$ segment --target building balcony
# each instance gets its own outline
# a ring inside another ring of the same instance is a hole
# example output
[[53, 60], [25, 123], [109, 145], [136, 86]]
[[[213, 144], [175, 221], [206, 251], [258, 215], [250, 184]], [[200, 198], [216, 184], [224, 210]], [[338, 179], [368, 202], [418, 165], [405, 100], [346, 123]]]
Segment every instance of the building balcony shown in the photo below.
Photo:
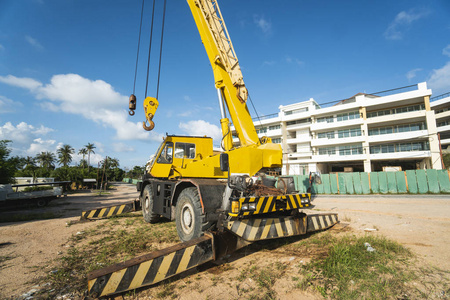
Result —
[[356, 119], [336, 122], [330, 123], [324, 122], [311, 124], [311, 126], [310, 130], [313, 131], [319, 131], [328, 130], [345, 127], [349, 127], [356, 126], [360, 125], [364, 123], [364, 119], [358, 118], [360, 119]]
[[290, 153], [288, 154], [288, 158], [311, 158], [312, 154], [312, 152], [310, 151], [306, 152], [298, 152]]
[[338, 153], [334, 155], [313, 155], [312, 157], [312, 161], [315, 162], [333, 162], [352, 161], [362, 161], [366, 159], [367, 159], [367, 155], [363, 154], [353, 155], [339, 155], [339, 153]]
[[303, 135], [303, 136], [295, 138], [288, 138], [287, 140], [287, 144], [299, 144], [307, 142], [311, 142], [311, 137], [308, 135]]
[[317, 139], [319, 138], [313, 139], [311, 141], [311, 145], [312, 147], [331, 146], [341, 144], [351, 144], [360, 143], [364, 142], [365, 138], [364, 136], [354, 136], [356, 137], [339, 138], [329, 139], [325, 138]]
[[435, 118], [438, 119], [449, 117], [450, 117], [450, 111], [446, 111], [439, 113], [435, 113]]
[[402, 113], [387, 115], [369, 118], [366, 119], [367, 124], [371, 124], [382, 123], [397, 122], [400, 120], [407, 120], [410, 122], [415, 122], [421, 120], [425, 120], [426, 115], [426, 111], [422, 110], [423, 111], [415, 111]]
[[370, 159], [373, 160], [379, 160], [400, 159], [421, 159], [431, 157], [431, 151], [409, 151], [405, 152], [384, 153], [382, 153], [370, 154]]
[[[369, 136], [368, 139], [369, 143], [391, 142], [395, 142], [395, 141], [412, 139], [421, 138], [428, 138], [428, 131], [426, 130], [418, 130], [420, 131], [400, 132], [398, 133], [386, 134]], [[449, 131], [450, 130], [450, 126], [443, 126], [445, 127], [449, 127]]]

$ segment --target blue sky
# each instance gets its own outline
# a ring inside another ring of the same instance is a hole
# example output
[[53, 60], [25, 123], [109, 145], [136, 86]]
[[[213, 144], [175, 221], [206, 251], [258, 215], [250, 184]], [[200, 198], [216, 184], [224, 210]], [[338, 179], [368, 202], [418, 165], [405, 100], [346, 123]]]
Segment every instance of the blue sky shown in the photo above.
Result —
[[[218, 144], [220, 138], [219, 121], [220, 116], [212, 71], [186, 1], [168, 0], [159, 95], [160, 106], [155, 117], [156, 128], [151, 132], [145, 132], [140, 125], [144, 118], [142, 104], [144, 96], [152, 0], [146, 2], [141, 50], [136, 89], [138, 108], [134, 117], [127, 116], [128, 97], [132, 93], [141, 5], [141, 0], [90, 0], [0, 0], [0, 139], [12, 140], [13, 155], [33, 156], [42, 151], [54, 151], [63, 144], [68, 144], [78, 150], [88, 143], [96, 144], [96, 154], [90, 159], [94, 164], [106, 156], [118, 158], [122, 168], [143, 165], [156, 150], [164, 134], [210, 135]], [[224, 0], [219, 3], [243, 71], [245, 82], [259, 115], [276, 113], [279, 106], [314, 98], [319, 104], [345, 98], [360, 92], [375, 92], [427, 81], [435, 96], [450, 91], [450, 0], [349, 1], [263, 0]], [[163, 0], [158, 0], [150, 74], [149, 96], [155, 96], [158, 64], [160, 25]], [[73, 164], [81, 158], [75, 155]]]

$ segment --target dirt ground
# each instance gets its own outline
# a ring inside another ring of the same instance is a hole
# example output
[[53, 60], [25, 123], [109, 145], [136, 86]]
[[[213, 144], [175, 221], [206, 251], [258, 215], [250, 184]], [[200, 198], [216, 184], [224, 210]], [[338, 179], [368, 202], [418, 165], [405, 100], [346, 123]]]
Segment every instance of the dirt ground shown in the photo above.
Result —
[[[30, 209], [11, 212], [0, 212], [0, 219], [7, 214], [18, 213], [39, 213], [51, 211], [62, 216], [56, 219], [11, 223], [0, 223], [0, 257], [8, 257], [8, 259], [0, 263], [0, 299], [13, 299], [24, 298], [23, 295], [33, 289], [34, 281], [52, 271], [51, 262], [56, 258], [65, 254], [70, 246], [67, 240], [72, 236], [103, 221], [80, 223], [67, 227], [68, 222], [78, 220], [82, 211], [104, 206], [114, 205], [136, 199], [138, 195], [133, 185], [119, 183], [110, 194], [98, 197], [88, 191], [76, 193], [54, 201], [44, 209]], [[382, 196], [372, 195], [370, 196], [315, 196], [313, 211], [325, 211], [338, 212], [341, 221], [350, 224], [349, 228], [356, 234], [370, 234], [379, 233], [399, 242], [417, 253], [423, 264], [435, 266], [450, 272], [450, 201], [450, 196], [432, 195], [404, 195], [398, 196], [390, 195]], [[301, 263], [301, 258], [284, 253], [278, 254], [276, 250], [262, 253], [252, 253], [233, 262], [234, 265], [245, 267], [249, 262], [257, 260], [297, 261]], [[276, 287], [276, 294], [282, 299], [317, 299], [321, 297], [294, 289], [287, 283]], [[206, 280], [199, 280], [197, 289], [183, 294], [180, 299], [194, 299], [205, 298]], [[209, 298], [235, 299], [240, 297], [239, 290], [224, 289], [222, 295], [216, 294]], [[214, 270], [203, 272], [201, 276], [213, 277], [217, 275], [213, 273], [221, 268], [216, 266]]]

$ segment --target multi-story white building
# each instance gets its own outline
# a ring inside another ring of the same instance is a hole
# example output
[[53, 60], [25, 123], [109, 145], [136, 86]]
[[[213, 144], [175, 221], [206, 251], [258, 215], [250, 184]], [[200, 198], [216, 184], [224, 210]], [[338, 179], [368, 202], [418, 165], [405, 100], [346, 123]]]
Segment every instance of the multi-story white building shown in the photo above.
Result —
[[376, 95], [358, 94], [329, 107], [321, 108], [314, 99], [289, 105], [280, 105], [278, 113], [254, 121], [259, 135], [272, 138], [273, 142], [281, 144], [283, 149], [283, 173], [291, 175], [298, 174], [307, 174], [318, 170], [323, 173], [340, 172], [362, 172], [381, 171], [387, 168], [402, 170], [415, 169], [442, 169], [440, 149], [445, 148], [450, 144], [450, 93], [444, 94], [430, 103], [431, 92], [424, 81], [406, 91], [396, 89], [394, 94], [380, 96], [383, 92]]

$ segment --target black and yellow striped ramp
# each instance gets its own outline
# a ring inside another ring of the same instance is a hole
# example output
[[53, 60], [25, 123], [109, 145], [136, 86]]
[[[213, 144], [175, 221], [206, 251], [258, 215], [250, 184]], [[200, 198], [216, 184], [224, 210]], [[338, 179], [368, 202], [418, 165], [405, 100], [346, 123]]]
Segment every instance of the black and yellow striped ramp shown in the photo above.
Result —
[[312, 232], [327, 229], [339, 222], [337, 213], [324, 213], [326, 214], [321, 214], [307, 215], [307, 232]]
[[118, 205], [105, 207], [93, 209], [94, 210], [83, 211], [81, 217], [82, 221], [84, 219], [98, 219], [107, 218], [125, 213], [139, 210], [139, 201], [134, 201], [132, 202], [125, 203]]
[[113, 266], [92, 272], [88, 276], [88, 287], [89, 295], [96, 298], [110, 295], [154, 284], [192, 268], [215, 259], [214, 244], [213, 236], [206, 235], [199, 238], [158, 251], [153, 252]]
[[260, 240], [270, 239], [293, 236], [305, 234], [306, 232], [306, 216], [271, 218], [261, 218], [239, 219], [227, 222], [227, 229], [245, 240], [252, 242]]

